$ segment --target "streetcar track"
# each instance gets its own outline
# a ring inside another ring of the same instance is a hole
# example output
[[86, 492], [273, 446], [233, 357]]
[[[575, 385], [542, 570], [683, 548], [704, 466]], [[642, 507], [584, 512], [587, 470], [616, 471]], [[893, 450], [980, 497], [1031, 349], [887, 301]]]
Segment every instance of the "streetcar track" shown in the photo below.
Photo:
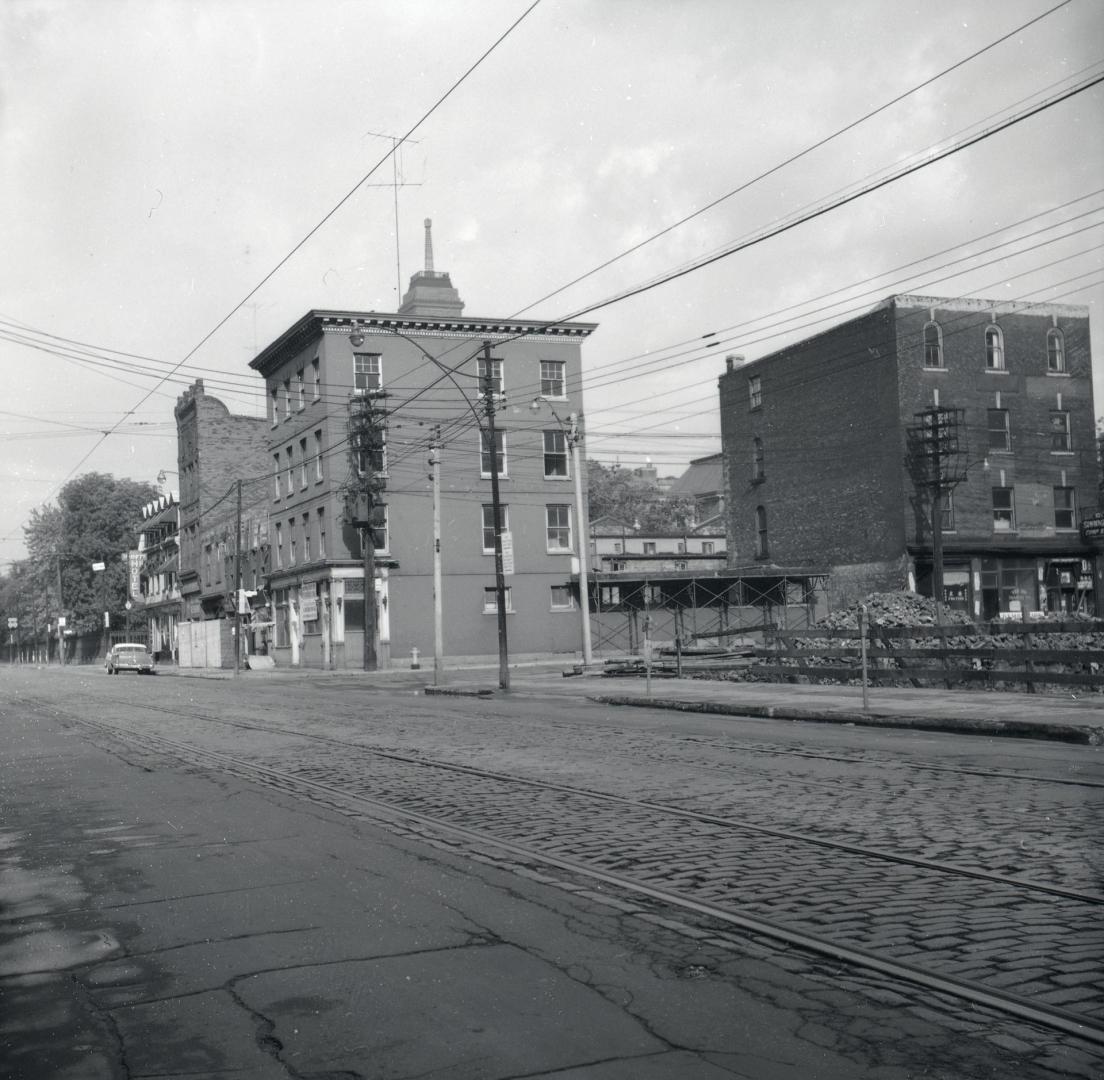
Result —
[[683, 808], [664, 803], [636, 799], [594, 789], [512, 774], [364, 745], [317, 733], [267, 724], [260, 724], [145, 703], [115, 700], [115, 703], [190, 719], [198, 719], [231, 728], [300, 738], [410, 765], [447, 771], [508, 784], [521, 785], [599, 800], [636, 809], [649, 810], [729, 829], [738, 829], [793, 842], [941, 873], [979, 880], [1097, 905], [1104, 905], [1104, 895], [964, 866], [811, 835]]
[[[848, 944], [762, 916], [697, 898], [677, 889], [655, 884], [480, 829], [468, 827], [320, 780], [218, 751], [205, 749], [175, 739], [69, 715], [72, 722], [107, 735], [202, 764], [213, 765], [222, 771], [295, 795], [297, 790], [327, 805], [371, 809], [374, 815], [450, 834], [480, 847], [490, 844], [518, 859], [544, 864], [736, 928], [901, 981], [916, 985], [1104, 1045], [1104, 1027], [1089, 1017], [974, 980], [949, 974], [939, 974], [910, 961], [888, 959], [866, 948]], [[592, 793], [579, 789], [568, 789], [572, 795], [592, 797]], [[407, 759], [405, 763], [423, 766], [423, 761]], [[479, 771], [461, 767], [461, 771], [481, 775]], [[292, 733], [260, 726], [258, 730]], [[670, 813], [670, 807], [648, 807]], [[1021, 886], [1011, 878], [1002, 884]], [[558, 790], [561, 785], [544, 785]]]

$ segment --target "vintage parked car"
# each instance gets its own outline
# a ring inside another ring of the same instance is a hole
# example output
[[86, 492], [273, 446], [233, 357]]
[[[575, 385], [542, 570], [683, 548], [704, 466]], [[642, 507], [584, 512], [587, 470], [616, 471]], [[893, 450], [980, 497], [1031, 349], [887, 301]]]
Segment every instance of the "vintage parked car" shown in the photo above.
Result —
[[154, 660], [145, 645], [129, 643], [120, 643], [111, 647], [106, 658], [106, 669], [108, 674], [116, 674], [121, 671], [133, 671], [137, 674], [154, 674]]

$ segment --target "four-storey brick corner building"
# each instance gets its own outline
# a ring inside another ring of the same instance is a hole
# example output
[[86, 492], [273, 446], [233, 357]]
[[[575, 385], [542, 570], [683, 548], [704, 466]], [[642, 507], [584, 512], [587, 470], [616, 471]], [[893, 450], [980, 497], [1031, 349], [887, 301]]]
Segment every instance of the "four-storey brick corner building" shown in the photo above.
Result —
[[[442, 611], [444, 656], [493, 656], [498, 648], [491, 482], [492, 452], [497, 455], [505, 530], [512, 542], [513, 570], [505, 579], [511, 655], [577, 651], [581, 637], [576, 560], [578, 537], [586, 537], [586, 523], [576, 520], [570, 445], [565, 425], [572, 412], [581, 416], [581, 345], [595, 325], [468, 317], [448, 274], [434, 270], [427, 221], [426, 268], [413, 275], [399, 312], [309, 311], [250, 362], [265, 378], [269, 404], [267, 454], [276, 663], [354, 669], [363, 665], [365, 582], [362, 535], [352, 496], [365, 472], [383, 477], [386, 518], [375, 532], [376, 653], [381, 667], [407, 662], [415, 649], [430, 657], [434, 647], [433, 558], [433, 499], [427, 459], [436, 435], [440, 434]], [[351, 444], [350, 401], [366, 398], [387, 441], [367, 462]], [[491, 379], [497, 437], [493, 448], [486, 433], [484, 375]], [[490, 372], [482, 359], [484, 341], [491, 344]]]
[[261, 592], [267, 571], [267, 485], [256, 481], [267, 473], [267, 424], [263, 418], [232, 414], [222, 401], [205, 393], [203, 381], [199, 379], [178, 398], [174, 411], [177, 427], [179, 484], [179, 585], [182, 611], [178, 634], [178, 657], [182, 666], [233, 667], [234, 657], [229, 614], [236, 587], [234, 576], [238, 511], [236, 485], [242, 480], [241, 588]]
[[931, 484], [918, 476], [911, 434], [922, 426], [924, 410], [945, 409], [954, 420], [941, 495], [944, 602], [977, 618], [1104, 611], [1100, 552], [1080, 536], [1079, 519], [1098, 502], [1098, 485], [1088, 315], [1084, 307], [897, 295], [839, 326], [750, 363], [731, 356], [719, 380], [729, 564], [817, 564], [831, 569], [827, 598], [833, 607], [872, 591], [911, 588], [932, 594]]

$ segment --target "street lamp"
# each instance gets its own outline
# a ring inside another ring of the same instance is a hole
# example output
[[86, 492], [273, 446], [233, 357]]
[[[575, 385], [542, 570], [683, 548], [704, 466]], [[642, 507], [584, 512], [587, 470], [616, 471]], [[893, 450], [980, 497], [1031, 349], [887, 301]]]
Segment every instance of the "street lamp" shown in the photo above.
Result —
[[544, 397], [535, 397], [529, 407], [534, 414], [538, 413], [543, 405], [547, 407], [565, 435], [572, 452], [576, 509], [576, 544], [578, 557], [583, 661], [584, 669], [592, 664], [592, 650], [589, 603], [589, 588], [587, 560], [588, 538], [584, 535], [586, 518], [582, 489], [582, 471], [580, 450], [582, 439], [578, 414], [573, 411], [568, 418], [569, 424], [565, 425], [551, 404]]
[[106, 562], [102, 561], [91, 563], [92, 572], [101, 574], [100, 582], [101, 606], [103, 609], [103, 635], [104, 655], [107, 656], [108, 648], [109, 615], [106, 605]]

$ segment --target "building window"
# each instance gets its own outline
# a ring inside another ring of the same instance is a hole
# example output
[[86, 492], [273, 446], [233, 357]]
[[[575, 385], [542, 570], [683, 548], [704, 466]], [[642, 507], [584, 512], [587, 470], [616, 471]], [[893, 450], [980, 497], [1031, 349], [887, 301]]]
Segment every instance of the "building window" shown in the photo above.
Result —
[[324, 478], [324, 473], [322, 449], [322, 432], [320, 428], [314, 432], [315, 466], [315, 473], [316, 481], [322, 481]]
[[389, 507], [385, 504], [376, 504], [371, 511], [373, 524], [370, 530], [374, 549], [378, 552], [389, 552]]
[[565, 363], [561, 361], [540, 361], [541, 396], [549, 398], [562, 398], [566, 396], [565, 389]]
[[1072, 447], [1069, 411], [1059, 410], [1051, 410], [1050, 416], [1051, 452], [1070, 452]]
[[281, 479], [280, 475], [281, 467], [281, 458], [279, 453], [273, 454], [274, 462], [274, 498], [279, 501], [281, 494]]
[[546, 535], [547, 549], [548, 553], [567, 552], [572, 551], [571, 534], [571, 523], [570, 506], [565, 504], [546, 505]]
[[284, 420], [290, 419], [291, 414], [291, 400], [290, 379], [283, 381], [282, 388]]
[[292, 495], [294, 489], [293, 478], [293, 446], [287, 446], [286, 452], [285, 492], [288, 496]]
[[714, 543], [709, 541], [702, 541], [702, 554], [707, 555], [714, 555]]
[[[490, 363], [490, 378], [492, 393], [497, 396], [501, 396], [504, 392], [503, 360], [491, 358]], [[488, 372], [486, 358], [480, 357], [477, 361], [478, 393], [481, 398], [484, 394]]]
[[275, 553], [276, 567], [281, 569], [283, 565], [283, 528], [282, 523], [277, 522], [275, 527], [276, 537]]
[[204, 583], [208, 588], [212, 583], [212, 545], [208, 544], [204, 548]]
[[[483, 600], [483, 614], [497, 614], [498, 608], [496, 587], [484, 587]], [[509, 586], [504, 589], [505, 597], [505, 609], [507, 613], [513, 613], [512, 594], [512, 590]]]
[[306, 488], [308, 483], [308, 463], [307, 438], [302, 438], [299, 443], [300, 449], [300, 484], [301, 488]]
[[618, 541], [612, 543], [613, 554], [623, 554], [623, 547], [622, 542]]
[[1063, 373], [1066, 369], [1064, 343], [1064, 337], [1063, 332], [1055, 328], [1048, 331], [1047, 336], [1047, 353], [1048, 373]]
[[1005, 360], [1003, 346], [1003, 335], [1001, 329], [995, 325], [991, 325], [986, 328], [984, 337], [986, 357], [986, 370], [1005, 370]]
[[924, 366], [928, 368], [940, 368], [944, 367], [942, 347], [942, 335], [940, 326], [935, 321], [930, 321], [924, 326], [923, 335], [924, 359]]
[[954, 516], [953, 493], [951, 490], [944, 489], [942, 493], [941, 508], [941, 532], [955, 532]]
[[[480, 431], [480, 464], [481, 476], [485, 478], [492, 476], [492, 468], [491, 445], [488, 432]], [[496, 430], [494, 434], [495, 459], [498, 475], [502, 477], [507, 475], [507, 463], [505, 437], [505, 432]]]
[[752, 447], [752, 464], [751, 479], [753, 484], [762, 482], [765, 478], [764, 471], [764, 451], [763, 440], [757, 436], [753, 438]]
[[756, 557], [762, 559], [767, 558], [769, 553], [766, 509], [761, 505], [756, 508], [755, 516], [756, 538]]
[[749, 408], [753, 410], [762, 407], [761, 377], [757, 375], [748, 378], [749, 403]]
[[[492, 504], [482, 504], [482, 541], [484, 554], [493, 554], [495, 545], [494, 540], [495, 531], [494, 524], [494, 509]], [[506, 533], [509, 529], [509, 522], [508, 505], [500, 506], [501, 514], [501, 532]]]
[[296, 566], [296, 550], [297, 546], [296, 531], [296, 524], [295, 519], [289, 519], [288, 524], [288, 567]]
[[317, 512], [318, 546], [318, 555], [319, 559], [326, 559], [326, 541], [325, 518], [325, 509], [320, 507]]
[[1053, 492], [1055, 529], [1070, 530], [1075, 529], [1076, 510], [1075, 489], [1071, 487], [1054, 487]]
[[312, 362], [313, 400], [318, 401], [321, 396], [321, 383], [320, 360], [316, 357]]
[[381, 354], [354, 353], [354, 393], [363, 394], [381, 389], [382, 384], [381, 361]]
[[297, 409], [301, 411], [305, 408], [304, 369], [299, 369], [296, 373], [296, 385]]
[[271, 426], [275, 427], [278, 423], [279, 419], [278, 392], [278, 387], [273, 386], [270, 393], [271, 421]]
[[987, 414], [988, 436], [988, 450], [998, 452], [1006, 452], [1011, 451], [1009, 410], [1005, 409], [988, 409]]
[[644, 555], [656, 555], [656, 543], [652, 541], [644, 541], [642, 545], [642, 551]]
[[994, 487], [992, 493], [993, 531], [1015, 531], [1015, 523], [1014, 489], [1009, 487]]
[[568, 469], [568, 461], [567, 442], [565, 432], [558, 430], [543, 432], [544, 452], [544, 478], [567, 478], [569, 474]]
[[563, 610], [572, 610], [574, 607], [573, 595], [568, 585], [552, 585], [550, 588], [550, 607], [552, 611]]

